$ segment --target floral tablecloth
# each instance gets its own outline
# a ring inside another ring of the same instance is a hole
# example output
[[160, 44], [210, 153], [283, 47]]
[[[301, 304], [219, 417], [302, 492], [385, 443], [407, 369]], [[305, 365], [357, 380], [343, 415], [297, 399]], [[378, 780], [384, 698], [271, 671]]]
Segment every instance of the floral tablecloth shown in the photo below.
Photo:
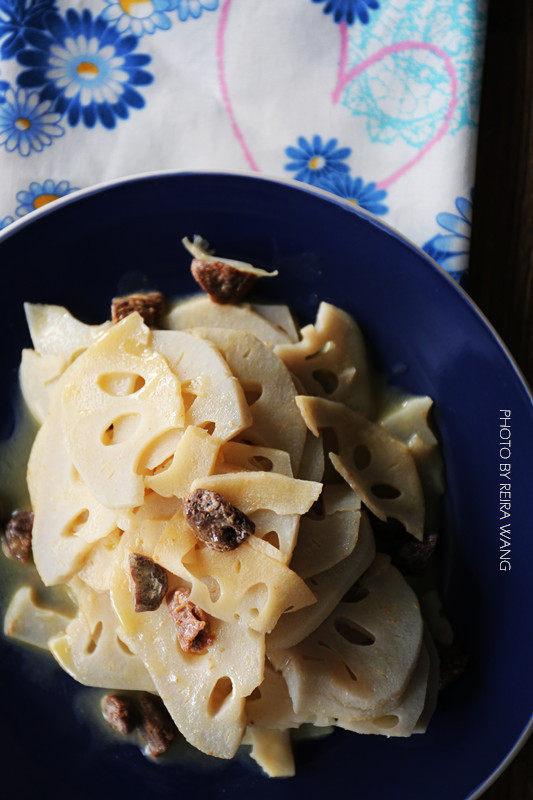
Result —
[[310, 183], [340, 195], [385, 219], [421, 246], [459, 279], [467, 267], [485, 18], [485, 0], [0, 0], [0, 227], [76, 189], [123, 175], [160, 169], [243, 169]]

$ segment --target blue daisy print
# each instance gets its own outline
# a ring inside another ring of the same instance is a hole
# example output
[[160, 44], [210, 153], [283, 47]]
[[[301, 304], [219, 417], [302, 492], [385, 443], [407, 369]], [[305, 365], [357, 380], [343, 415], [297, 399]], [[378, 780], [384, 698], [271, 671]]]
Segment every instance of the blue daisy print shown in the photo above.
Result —
[[189, 17], [196, 19], [200, 17], [203, 11], [212, 11], [218, 8], [218, 0], [173, 0], [173, 7], [177, 8], [179, 19], [182, 21], [186, 21]]
[[2, 230], [12, 223], [14, 222], [14, 218], [11, 216], [7, 216], [2, 219], [0, 219], [0, 230]]
[[387, 196], [386, 190], [378, 189], [376, 183], [372, 182], [365, 184], [361, 177], [354, 178], [349, 175], [340, 175], [324, 181], [319, 186], [376, 215], [383, 215], [387, 213], [389, 209], [383, 202]]
[[12, 58], [18, 51], [24, 47], [26, 29], [31, 28], [42, 29], [44, 14], [54, 8], [54, 0], [0, 0], [0, 39], [2, 43], [0, 47], [0, 56], [5, 59]]
[[473, 205], [472, 207], [473, 191], [470, 191], [470, 199], [462, 197], [455, 198], [455, 206], [458, 214], [447, 212], [439, 213], [436, 218], [437, 223], [447, 233], [440, 233], [429, 240], [423, 245], [423, 250], [455, 277], [459, 277], [466, 267], [460, 264], [469, 253], [470, 245]]
[[138, 37], [145, 33], [152, 34], [158, 29], [167, 30], [171, 27], [171, 21], [165, 12], [173, 8], [171, 0], [105, 0], [107, 5], [102, 14], [105, 19], [116, 24], [117, 30], [121, 33], [132, 33]]
[[338, 141], [335, 137], [324, 143], [321, 136], [315, 135], [309, 143], [302, 135], [298, 139], [298, 147], [287, 147], [285, 151], [287, 156], [293, 160], [284, 166], [286, 170], [295, 172], [295, 179], [314, 185], [321, 185], [324, 180], [338, 174], [349, 172], [349, 166], [342, 162], [351, 154], [351, 149], [346, 147], [337, 148]]
[[41, 184], [37, 182], [32, 182], [27, 190], [20, 191], [16, 194], [16, 198], [19, 204], [15, 212], [17, 217], [21, 217], [51, 202], [69, 194], [77, 190], [77, 187], [72, 187], [68, 181], [64, 180], [57, 183], [50, 179], [47, 179]]
[[5, 95], [5, 101], [0, 107], [0, 142], [9, 152], [17, 150], [21, 156], [27, 157], [32, 151], [41, 152], [43, 148], [52, 144], [54, 138], [64, 135], [64, 129], [58, 124], [61, 118], [60, 114], [52, 109], [51, 101], [40, 101], [38, 92], [29, 92], [23, 89], [14, 90], [10, 88]]
[[332, 14], [335, 22], [338, 23], [344, 22], [351, 26], [358, 18], [363, 25], [368, 23], [370, 18], [369, 9], [376, 10], [380, 7], [378, 0], [311, 0], [316, 3], [327, 2], [323, 10], [325, 14]]
[[40, 89], [41, 100], [53, 100], [55, 110], [66, 115], [69, 125], [74, 126], [81, 121], [91, 129], [98, 121], [106, 128], [115, 128], [117, 118], [128, 119], [130, 108], [143, 109], [145, 100], [135, 87], [152, 83], [153, 75], [141, 68], [150, 62], [150, 56], [133, 52], [139, 43], [135, 35], [123, 36], [114, 25], [101, 16], [94, 18], [88, 9], [81, 13], [69, 8], [64, 19], [54, 12], [45, 15], [46, 31], [28, 31], [26, 38], [31, 47], [23, 50], [17, 56], [19, 63], [28, 68], [20, 73], [17, 80], [20, 86]]

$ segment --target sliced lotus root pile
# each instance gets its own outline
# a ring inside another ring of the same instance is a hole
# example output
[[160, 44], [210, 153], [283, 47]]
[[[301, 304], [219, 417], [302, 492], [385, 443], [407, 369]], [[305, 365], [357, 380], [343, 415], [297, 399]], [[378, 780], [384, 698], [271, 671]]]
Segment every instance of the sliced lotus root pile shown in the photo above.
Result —
[[415, 595], [401, 575], [390, 563], [387, 557], [379, 557], [359, 581], [359, 596], [342, 601], [332, 613], [306, 640], [288, 650], [269, 651], [269, 657], [275, 668], [281, 669], [286, 680], [295, 711], [310, 711], [327, 718], [340, 717], [349, 712], [361, 719], [372, 718], [395, 707], [402, 696], [417, 664], [422, 644], [423, 626], [419, 605]]

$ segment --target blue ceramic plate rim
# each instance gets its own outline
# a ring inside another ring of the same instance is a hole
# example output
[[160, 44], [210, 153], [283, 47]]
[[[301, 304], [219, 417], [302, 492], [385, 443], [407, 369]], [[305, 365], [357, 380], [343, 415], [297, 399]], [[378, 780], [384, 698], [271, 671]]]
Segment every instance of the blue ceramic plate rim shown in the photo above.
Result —
[[[210, 170], [174, 170], [170, 169], [138, 173], [97, 183], [87, 187], [79, 189], [16, 220], [0, 233], [0, 244], [35, 221], [55, 212], [64, 206], [72, 204], [79, 200], [120, 186], [145, 180], [183, 176], [208, 175], [215, 177], [238, 176], [257, 181], [282, 185], [308, 194], [320, 196], [364, 219], [387, 235], [397, 239], [420, 256], [428, 268], [433, 270], [464, 303], [472, 315], [476, 317], [489, 332], [510, 365], [520, 386], [533, 406], [533, 395], [521, 371], [505, 343], [484, 314], [461, 286], [433, 259], [411, 240], [396, 229], [373, 214], [325, 190], [288, 179], [283, 179], [263, 174], [252, 173], [245, 170], [226, 170], [214, 172]], [[476, 800], [492, 785], [517, 755], [533, 732], [533, 713], [530, 719], [507, 754], [487, 777], [465, 800]]]

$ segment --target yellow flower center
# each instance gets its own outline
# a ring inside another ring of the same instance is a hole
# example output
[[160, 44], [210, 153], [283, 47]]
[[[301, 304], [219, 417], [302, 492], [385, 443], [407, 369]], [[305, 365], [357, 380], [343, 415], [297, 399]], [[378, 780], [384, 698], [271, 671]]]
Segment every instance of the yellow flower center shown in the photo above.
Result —
[[19, 130], [24, 131], [28, 130], [31, 126], [31, 125], [30, 121], [26, 118], [20, 117], [15, 122], [15, 127]]
[[99, 70], [95, 64], [91, 62], [84, 61], [79, 63], [76, 68], [77, 73], [84, 78], [94, 78], [98, 74]]
[[154, 8], [152, 0], [119, 0], [119, 5], [125, 13], [134, 18], [141, 19], [149, 17], [153, 14]]
[[321, 168], [325, 165], [325, 162], [322, 156], [313, 156], [308, 163], [310, 169], [315, 170], [317, 170]]
[[36, 197], [33, 202], [34, 209], [38, 209], [47, 204], [57, 199], [59, 199], [59, 195], [47, 194], [41, 194]]
[[348, 202], [349, 202], [354, 205], [357, 206], [359, 205], [357, 201], [353, 198], [347, 198]]

